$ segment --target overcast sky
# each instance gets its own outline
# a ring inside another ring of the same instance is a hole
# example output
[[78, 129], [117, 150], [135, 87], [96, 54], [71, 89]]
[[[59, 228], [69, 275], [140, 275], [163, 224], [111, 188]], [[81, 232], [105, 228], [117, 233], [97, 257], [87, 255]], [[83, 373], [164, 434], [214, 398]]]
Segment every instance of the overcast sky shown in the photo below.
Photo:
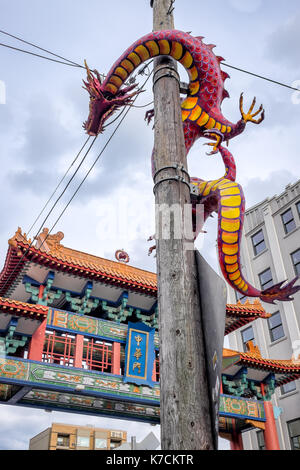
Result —
[[[26, 233], [86, 139], [82, 126], [88, 115], [88, 94], [81, 86], [85, 75], [83, 69], [66, 66], [0, 47], [1, 60], [0, 83], [0, 155], [1, 161], [0, 184], [2, 195], [0, 199], [0, 260], [2, 266], [7, 252], [7, 242], [19, 225]], [[147, 256], [147, 237], [154, 232], [154, 203], [150, 165], [150, 159], [153, 142], [153, 130], [143, 122], [146, 108], [132, 108], [87, 180], [53, 231], [62, 231], [65, 235], [63, 245], [112, 259], [116, 250], [122, 248], [129, 252], [131, 265], [155, 271], [155, 259]], [[90, 67], [105, 73], [131, 43], [152, 30], [152, 11], [147, 0], [118, 0], [108, 3], [101, 0], [47, 0], [0, 0], [1, 29], [81, 64], [86, 59]], [[277, 0], [216, 0], [212, 3], [199, 0], [176, 0], [175, 11], [175, 28], [205, 37], [204, 42], [216, 44], [215, 53], [225, 58], [227, 63], [290, 85], [300, 79], [300, 0], [285, 2]], [[237, 164], [237, 181], [243, 185], [248, 207], [283, 191], [286, 185], [299, 179], [300, 171], [299, 146], [299, 122], [300, 98], [293, 91], [223, 66], [232, 78], [225, 83], [231, 98], [224, 101], [222, 110], [225, 117], [235, 123], [240, 117], [238, 102], [240, 94], [244, 90], [245, 108], [249, 106], [254, 96], [265, 106], [266, 119], [259, 127], [249, 123], [245, 132], [229, 144]], [[26, 449], [30, 438], [54, 422], [78, 423], [125, 430], [139, 441], [151, 430], [159, 437], [159, 428], [122, 421], [1, 405], [0, 449]], [[220, 176], [225, 172], [220, 156], [208, 157], [202, 141], [197, 141], [188, 157], [190, 175], [210, 179]], [[114, 129], [114, 124], [98, 139], [79, 173], [45, 225], [51, 227]], [[197, 246], [214, 268], [218, 269], [215, 252], [216, 218], [207, 224], [208, 233], [197, 241]], [[138, 106], [152, 101], [151, 79], [144, 93], [135, 101]], [[2, 43], [39, 52], [0, 33]], [[29, 235], [35, 235], [42, 218]], [[188, 80], [185, 71], [180, 68], [183, 80]]]

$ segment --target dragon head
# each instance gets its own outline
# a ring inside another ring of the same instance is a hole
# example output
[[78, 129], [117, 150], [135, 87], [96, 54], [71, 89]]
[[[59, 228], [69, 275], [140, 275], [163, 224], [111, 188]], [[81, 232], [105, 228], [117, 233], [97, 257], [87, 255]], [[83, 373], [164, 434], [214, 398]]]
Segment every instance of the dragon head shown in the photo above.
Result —
[[138, 85], [134, 84], [117, 91], [115, 95], [106, 90], [104, 84], [102, 84], [101, 76], [97, 70], [91, 71], [85, 61], [85, 65], [87, 72], [87, 81], [82, 80], [85, 86], [83, 88], [87, 90], [90, 96], [89, 111], [89, 115], [87, 121], [84, 122], [83, 127], [89, 135], [95, 136], [104, 131], [104, 124], [111, 115], [118, 109], [123, 106], [129, 105], [132, 103], [132, 99], [139, 91], [130, 94], [128, 93]]

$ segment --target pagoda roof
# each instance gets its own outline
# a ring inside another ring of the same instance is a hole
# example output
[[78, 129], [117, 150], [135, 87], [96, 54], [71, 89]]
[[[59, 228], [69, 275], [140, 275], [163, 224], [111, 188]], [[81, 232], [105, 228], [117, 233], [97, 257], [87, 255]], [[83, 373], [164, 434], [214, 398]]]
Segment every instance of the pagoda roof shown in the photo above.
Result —
[[0, 297], [0, 310], [11, 315], [18, 316], [26, 317], [27, 318], [43, 320], [48, 315], [49, 307], [43, 305], [35, 304], [31, 304], [24, 302], [13, 300], [8, 298]]
[[226, 335], [247, 324], [259, 318], [264, 318], [262, 319], [270, 318], [271, 314], [267, 313], [264, 309], [259, 299], [254, 299], [252, 305], [248, 299], [247, 299], [243, 305], [239, 300], [236, 304], [227, 304], [226, 309], [226, 314], [225, 335]]
[[[253, 345], [252, 340], [248, 344], [248, 352], [242, 352], [224, 348], [223, 351], [223, 368], [222, 372], [229, 375], [236, 375], [239, 369], [245, 367], [252, 370], [253, 378], [262, 381], [263, 379], [262, 373], [264, 372], [266, 377], [271, 373], [275, 374], [276, 382], [276, 387], [286, 383], [291, 382], [300, 378], [300, 358], [294, 358], [287, 360], [263, 358], [257, 346]], [[255, 372], [260, 371], [259, 379], [256, 375], [255, 377]]]
[[61, 231], [54, 235], [47, 235], [49, 230], [45, 229], [37, 238], [37, 242], [34, 246], [30, 239], [27, 239], [26, 234], [22, 234], [21, 228], [18, 229], [14, 236], [8, 241], [9, 246], [4, 267], [0, 275], [0, 295], [4, 295], [8, 291], [12, 284], [16, 282], [18, 276], [24, 267], [26, 263], [31, 262], [50, 269], [112, 285], [125, 288], [149, 295], [156, 296], [157, 289], [156, 278], [157, 274], [119, 262], [110, 260], [76, 250], [63, 246], [60, 242], [64, 235]]
[[[48, 229], [44, 229], [36, 238], [35, 246], [19, 228], [15, 234], [8, 242], [9, 246], [4, 267], [0, 275], [0, 295], [5, 296], [19, 283], [29, 264], [38, 265], [47, 269], [55, 270], [66, 274], [88, 279], [105, 284], [113, 285], [120, 288], [130, 290], [153, 297], [157, 297], [157, 277], [155, 273], [143, 270], [118, 261], [114, 261], [69, 248], [61, 244], [64, 235], [61, 231], [54, 235], [49, 235]], [[236, 304], [227, 304], [226, 311], [225, 335], [259, 318], [268, 318], [271, 314], [266, 313], [259, 300], [255, 299], [252, 304], [247, 300], [243, 305], [240, 301]], [[24, 309], [29, 308], [31, 304], [23, 302]]]

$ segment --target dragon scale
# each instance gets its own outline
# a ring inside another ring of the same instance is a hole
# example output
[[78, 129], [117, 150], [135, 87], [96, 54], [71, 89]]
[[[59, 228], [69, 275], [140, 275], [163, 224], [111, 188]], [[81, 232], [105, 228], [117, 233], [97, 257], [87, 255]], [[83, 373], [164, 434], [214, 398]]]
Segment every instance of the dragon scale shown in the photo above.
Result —
[[[90, 95], [89, 117], [83, 126], [89, 135], [97, 135], [104, 130], [106, 120], [120, 107], [131, 104], [133, 97], [138, 91], [131, 92], [137, 85], [127, 85], [127, 81], [136, 68], [146, 61], [159, 56], [170, 56], [184, 66], [189, 76], [189, 90], [187, 96], [181, 103], [182, 119], [187, 154], [198, 137], [207, 137], [214, 142], [207, 144], [213, 146], [212, 154], [221, 153], [226, 170], [223, 177], [212, 181], [204, 181], [197, 178], [191, 178], [191, 194], [193, 209], [193, 221], [196, 237], [200, 230], [195, 221], [196, 204], [204, 204], [204, 221], [214, 212], [218, 212], [218, 247], [220, 267], [227, 282], [236, 290], [246, 296], [258, 297], [265, 302], [274, 303], [274, 300], [284, 301], [293, 300], [290, 296], [299, 290], [300, 286], [294, 286], [296, 278], [282, 288], [284, 281], [269, 288], [262, 292], [249, 284], [242, 275], [240, 261], [240, 250], [245, 204], [245, 200], [241, 186], [236, 181], [236, 169], [234, 159], [230, 152], [221, 145], [223, 140], [227, 141], [243, 132], [247, 122], [260, 123], [264, 120], [264, 111], [262, 106], [254, 113], [255, 97], [247, 113], [243, 109], [243, 93], [240, 98], [240, 109], [242, 117], [236, 124], [229, 121], [221, 113], [221, 105], [224, 98], [230, 96], [224, 87], [224, 82], [229, 76], [220, 69], [220, 64], [224, 59], [215, 55], [212, 50], [215, 45], [207, 45], [202, 42], [203, 37], [194, 37], [187, 33], [176, 30], [151, 32], [132, 44], [114, 64], [103, 82], [100, 75], [96, 70], [92, 72], [86, 64], [87, 80], [83, 82]], [[149, 122], [153, 113], [149, 112], [147, 117]]]
[[182, 113], [182, 120], [190, 123], [188, 135], [186, 135], [186, 145], [188, 149], [192, 146], [193, 142], [202, 135], [201, 130], [215, 128], [221, 131], [227, 140], [244, 131], [245, 124], [242, 120], [235, 124], [227, 120], [220, 111], [220, 106], [224, 98], [228, 96], [228, 92], [224, 89], [224, 82], [229, 76], [220, 69], [220, 62], [225, 59], [216, 56], [212, 51], [213, 45], [207, 45], [202, 42], [202, 38], [198, 37], [176, 30], [153, 32], [143, 37], [126, 50], [110, 70], [102, 86], [105, 91], [115, 95], [136, 68], [149, 59], [163, 55], [168, 55], [183, 65], [187, 72], [190, 80], [189, 87], [189, 96], [181, 103]]

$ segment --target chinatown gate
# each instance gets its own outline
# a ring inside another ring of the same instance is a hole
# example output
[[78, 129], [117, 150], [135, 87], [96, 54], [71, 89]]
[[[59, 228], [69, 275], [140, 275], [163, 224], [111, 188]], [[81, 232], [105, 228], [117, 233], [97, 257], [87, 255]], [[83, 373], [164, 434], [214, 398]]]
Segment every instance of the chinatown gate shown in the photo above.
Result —
[[[14, 405], [140, 421], [156, 424], [160, 421], [159, 350], [156, 274], [130, 266], [128, 254], [121, 250], [116, 253], [116, 262], [71, 249], [60, 244], [64, 234], [48, 235], [47, 229], [42, 230], [34, 246], [19, 229], [10, 240], [5, 263], [0, 278], [0, 404]], [[279, 449], [275, 420], [271, 398], [276, 388], [300, 377], [300, 364], [295, 361], [263, 359], [258, 349], [249, 341], [247, 353], [224, 349], [219, 408], [219, 435], [230, 440], [232, 450], [243, 449], [241, 433], [252, 428], [264, 430], [266, 449]], [[225, 335], [256, 319], [269, 317], [258, 301], [226, 306]]]

